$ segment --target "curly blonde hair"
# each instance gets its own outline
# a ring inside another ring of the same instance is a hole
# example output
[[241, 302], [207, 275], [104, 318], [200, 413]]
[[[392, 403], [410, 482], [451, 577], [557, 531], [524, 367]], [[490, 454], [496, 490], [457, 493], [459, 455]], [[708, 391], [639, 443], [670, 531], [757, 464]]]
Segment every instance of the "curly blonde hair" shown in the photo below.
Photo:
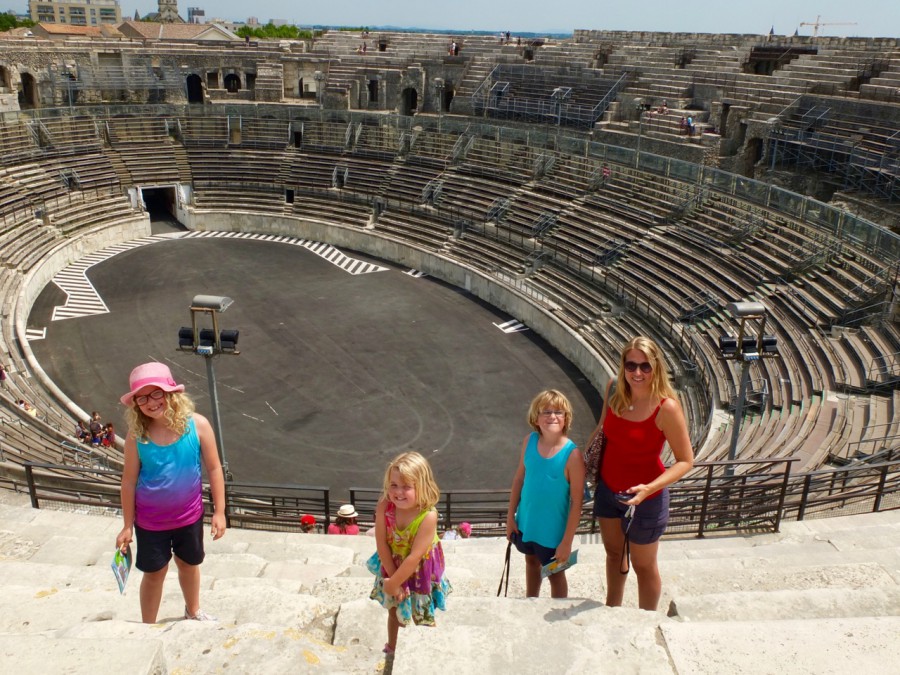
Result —
[[[164, 416], [167, 426], [181, 436], [187, 431], [189, 420], [195, 409], [192, 399], [187, 395], [181, 392], [170, 392], [165, 395], [167, 404]], [[148, 430], [151, 420], [143, 413], [133, 399], [131, 405], [126, 408], [125, 415], [129, 430], [138, 441], [145, 442], [148, 438]]]
[[419, 452], [406, 452], [396, 457], [389, 463], [385, 472], [383, 484], [383, 498], [389, 501], [390, 475], [392, 470], [396, 469], [405, 483], [414, 487], [416, 491], [417, 504], [420, 509], [428, 509], [434, 507], [440, 499], [440, 490], [434, 478], [432, 470], [427, 460]]
[[643, 353], [652, 367], [652, 373], [650, 387], [652, 395], [660, 399], [669, 398], [677, 399], [677, 395], [671, 384], [668, 370], [660, 348], [652, 339], [642, 336], [638, 336], [626, 343], [622, 349], [616, 389], [610, 398], [609, 405], [616, 415], [621, 416], [632, 403], [632, 392], [625, 376], [625, 368], [626, 356], [630, 350], [637, 350]]
[[528, 417], [528, 423], [534, 431], [540, 432], [540, 428], [538, 424], [538, 419], [541, 411], [546, 410], [559, 410], [564, 412], [563, 435], [567, 434], [572, 425], [573, 415], [571, 404], [565, 395], [557, 390], [553, 389], [549, 389], [541, 392], [534, 398], [529, 408]]

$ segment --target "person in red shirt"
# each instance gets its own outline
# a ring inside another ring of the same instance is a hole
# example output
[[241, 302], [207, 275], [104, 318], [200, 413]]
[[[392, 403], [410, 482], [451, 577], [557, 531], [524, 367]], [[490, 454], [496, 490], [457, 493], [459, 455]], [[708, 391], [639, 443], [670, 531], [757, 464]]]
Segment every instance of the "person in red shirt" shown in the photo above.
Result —
[[328, 526], [327, 533], [330, 535], [334, 534], [359, 535], [359, 527], [357, 523], [358, 514], [352, 504], [345, 504], [340, 507], [336, 515], [336, 521]]
[[[602, 432], [605, 437], [594, 500], [594, 515], [598, 520], [606, 554], [607, 606], [622, 605], [629, 560], [637, 575], [639, 605], [641, 609], [656, 611], [661, 594], [661, 580], [657, 563], [659, 540], [668, 522], [669, 496], [667, 487], [684, 476], [693, 467], [694, 455], [684, 413], [669, 379], [668, 370], [659, 347], [648, 337], [635, 337], [623, 347], [614, 391], [607, 387], [604, 409], [594, 435]], [[667, 442], [676, 461], [667, 468], [661, 460], [662, 449]]]

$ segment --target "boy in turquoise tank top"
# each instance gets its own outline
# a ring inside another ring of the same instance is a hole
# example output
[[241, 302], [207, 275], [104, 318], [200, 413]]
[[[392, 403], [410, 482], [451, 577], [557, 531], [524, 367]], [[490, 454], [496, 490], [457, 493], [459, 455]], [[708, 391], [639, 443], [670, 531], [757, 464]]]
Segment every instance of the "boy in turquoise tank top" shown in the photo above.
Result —
[[[536, 396], [529, 407], [528, 422], [533, 430], [523, 441], [519, 463], [512, 484], [507, 519], [507, 537], [526, 558], [526, 597], [539, 597], [541, 584], [541, 567], [554, 560], [560, 563], [568, 560], [581, 514], [585, 474], [584, 462], [581, 453], [567, 435], [572, 423], [572, 408], [565, 395], [556, 390], [546, 390]], [[549, 576], [552, 598], [565, 598], [569, 592], [564, 569]]]

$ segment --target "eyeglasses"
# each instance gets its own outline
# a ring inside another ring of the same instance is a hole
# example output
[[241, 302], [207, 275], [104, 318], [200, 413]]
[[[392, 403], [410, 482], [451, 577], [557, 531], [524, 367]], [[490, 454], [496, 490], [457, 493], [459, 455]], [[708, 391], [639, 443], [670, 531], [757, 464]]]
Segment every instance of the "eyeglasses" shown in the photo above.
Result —
[[565, 417], [566, 414], [565, 411], [551, 411], [540, 411], [540, 415], [547, 417], [555, 416], [556, 417]]
[[142, 406], [146, 404], [151, 400], [160, 400], [164, 398], [167, 393], [161, 389], [158, 389], [153, 391], [146, 395], [141, 395], [133, 397], [135, 402], [138, 406]]
[[626, 371], [632, 373], [639, 369], [642, 373], [647, 374], [651, 372], [653, 368], [651, 363], [645, 362], [638, 363], [630, 361], [625, 361], [624, 367]]

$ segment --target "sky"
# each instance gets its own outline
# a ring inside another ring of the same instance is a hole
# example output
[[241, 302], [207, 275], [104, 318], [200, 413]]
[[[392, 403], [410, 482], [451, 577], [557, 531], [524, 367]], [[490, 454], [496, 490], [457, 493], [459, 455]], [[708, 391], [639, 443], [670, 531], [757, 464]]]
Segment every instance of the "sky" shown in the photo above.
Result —
[[[430, 29], [475, 30], [547, 33], [568, 33], [577, 28], [614, 30], [765, 34], [773, 27], [777, 35], [792, 35], [799, 27], [801, 35], [812, 35], [812, 27], [800, 27], [801, 22], [815, 22], [820, 15], [822, 23], [856, 23], [852, 25], [821, 26], [818, 34], [858, 37], [899, 37], [900, 33], [900, 9], [896, 0], [719, 0], [713, 2], [668, 0], [461, 0], [351, 0], [311, 2], [292, 0], [257, 0], [253, 4], [242, 0], [178, 0], [179, 12], [185, 17], [188, 5], [205, 9], [206, 15], [244, 22], [251, 13], [264, 23], [272, 19], [284, 19], [301, 26], [320, 25], [416, 27]], [[123, 17], [132, 17], [136, 9], [143, 15], [158, 8], [155, 0], [120, 0]], [[0, 8], [6, 6], [20, 12], [27, 11], [27, 0], [0, 0]]]

